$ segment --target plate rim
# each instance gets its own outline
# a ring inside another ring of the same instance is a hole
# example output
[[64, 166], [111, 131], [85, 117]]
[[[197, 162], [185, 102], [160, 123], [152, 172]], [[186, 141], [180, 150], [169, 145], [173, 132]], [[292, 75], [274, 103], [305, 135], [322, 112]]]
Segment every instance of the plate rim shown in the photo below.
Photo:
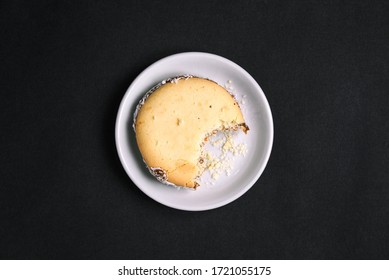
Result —
[[[115, 144], [119, 159], [126, 173], [134, 184], [145, 194], [150, 198], [161, 204], [175, 209], [187, 211], [203, 211], [215, 209], [226, 205], [236, 200], [248, 191], [256, 182], [259, 179], [267, 165], [272, 151], [274, 140], [274, 125], [273, 118], [270, 106], [265, 94], [260, 86], [256, 81], [246, 70], [236, 63], [222, 56], [210, 53], [193, 51], [191, 52], [181, 52], [166, 56], [152, 63], [137, 75], [125, 92], [121, 100], [116, 117], [115, 126]], [[187, 57], [192, 56], [201, 56], [219, 60], [223, 63], [226, 63], [245, 75], [255, 85], [257, 93], [261, 95], [263, 101], [266, 109], [266, 116], [268, 117], [269, 133], [268, 137], [269, 144], [266, 148], [266, 152], [264, 155], [264, 159], [263, 163], [247, 185], [234, 195], [217, 203], [212, 204], [207, 207], [180, 207], [171, 203], [166, 202], [152, 195], [152, 193], [137, 183], [129, 167], [128, 167], [119, 142], [121, 117], [126, 104], [126, 102], [132, 90], [138, 82], [147, 72], [168, 60], [173, 60], [179, 57], [183, 57], [183, 56]]]

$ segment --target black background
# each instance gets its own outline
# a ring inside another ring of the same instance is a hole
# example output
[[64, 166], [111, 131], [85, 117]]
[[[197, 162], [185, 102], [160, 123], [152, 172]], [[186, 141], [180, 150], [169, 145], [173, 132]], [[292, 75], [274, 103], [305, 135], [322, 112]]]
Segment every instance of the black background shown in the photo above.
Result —
[[[0, 181], [0, 258], [8, 259], [389, 259], [389, 178], [388, 174], [389, 124], [389, 5], [386, 1], [214, 1], [25, 1], [2, 0], [0, 4]], [[273, 113], [275, 134], [273, 150], [267, 167], [261, 177], [249, 192], [231, 204], [215, 210], [200, 212], [179, 211], [159, 204], [146, 196], [133, 184], [124, 171], [117, 156], [114, 140], [114, 125], [119, 103], [129, 85], [142, 70], [157, 60], [169, 55], [186, 51], [201, 51], [221, 55], [241, 65], [255, 78], [265, 92]]]

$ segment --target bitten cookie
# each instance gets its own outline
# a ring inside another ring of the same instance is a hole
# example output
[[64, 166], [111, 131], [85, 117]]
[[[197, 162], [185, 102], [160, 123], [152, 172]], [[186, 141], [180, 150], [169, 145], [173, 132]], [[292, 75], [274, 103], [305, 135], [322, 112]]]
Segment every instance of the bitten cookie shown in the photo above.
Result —
[[163, 81], [151, 89], [140, 102], [134, 115], [134, 127], [136, 134], [136, 140], [144, 161], [152, 174], [163, 183], [192, 188], [199, 186], [197, 180], [204, 170], [203, 161], [203, 145], [209, 135], [221, 130], [240, 129], [247, 133], [248, 129], [239, 105], [232, 95], [224, 88], [211, 80], [187, 75], [173, 78]]

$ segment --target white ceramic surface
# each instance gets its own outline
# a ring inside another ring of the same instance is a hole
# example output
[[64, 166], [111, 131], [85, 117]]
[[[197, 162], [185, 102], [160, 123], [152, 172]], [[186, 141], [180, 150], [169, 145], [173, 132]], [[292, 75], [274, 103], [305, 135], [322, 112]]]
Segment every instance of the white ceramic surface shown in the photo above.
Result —
[[[171, 55], [156, 62], [144, 70], [133, 82], [128, 89], [122, 101], [117, 115], [115, 136], [117, 149], [120, 159], [125, 170], [133, 182], [147, 195], [153, 199], [167, 206], [182, 210], [195, 211], [208, 210], [228, 204], [241, 196], [251, 188], [261, 175], [268, 161], [271, 152], [273, 140], [273, 122], [270, 107], [262, 90], [253, 78], [242, 68], [229, 60], [216, 55], [198, 52], [189, 52]], [[195, 191], [189, 189], [179, 188], [164, 185], [156, 180], [148, 171], [143, 162], [135, 140], [135, 134], [132, 128], [134, 110], [140, 99], [149, 89], [162, 80], [183, 74], [188, 74], [208, 78], [217, 82], [221, 85], [230, 85], [237, 100], [244, 100], [244, 104], [240, 104], [246, 121], [250, 129], [247, 135], [238, 135], [247, 144], [248, 154], [244, 157], [238, 157], [234, 162], [234, 169], [230, 176], [223, 175], [217, 180], [215, 185], [209, 186], [201, 186]], [[255, 187], [262, 187], [258, 183]]]

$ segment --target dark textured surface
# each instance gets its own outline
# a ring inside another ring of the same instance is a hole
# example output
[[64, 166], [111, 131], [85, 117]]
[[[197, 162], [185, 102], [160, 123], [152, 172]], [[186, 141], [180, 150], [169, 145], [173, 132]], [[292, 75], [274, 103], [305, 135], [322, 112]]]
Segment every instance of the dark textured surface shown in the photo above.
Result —
[[[190, 1], [46, 1], [5, 1], [0, 2], [0, 148], [0, 258], [5, 259], [320, 259], [389, 259], [389, 137], [389, 6], [387, 1], [320, 1], [313, 3], [302, 1], [245, 1], [241, 5], [209, 0], [206, 5]], [[187, 212], [170, 209], [151, 200], [135, 187], [125, 173], [117, 156], [114, 141], [114, 124], [119, 103], [130, 83], [148, 65], [165, 56], [183, 51], [203, 51], [221, 55], [241, 65], [256, 79], [265, 92], [273, 112], [275, 132], [274, 148], [268, 165], [260, 179], [251, 190], [238, 200], [222, 208], [204, 212]]]

